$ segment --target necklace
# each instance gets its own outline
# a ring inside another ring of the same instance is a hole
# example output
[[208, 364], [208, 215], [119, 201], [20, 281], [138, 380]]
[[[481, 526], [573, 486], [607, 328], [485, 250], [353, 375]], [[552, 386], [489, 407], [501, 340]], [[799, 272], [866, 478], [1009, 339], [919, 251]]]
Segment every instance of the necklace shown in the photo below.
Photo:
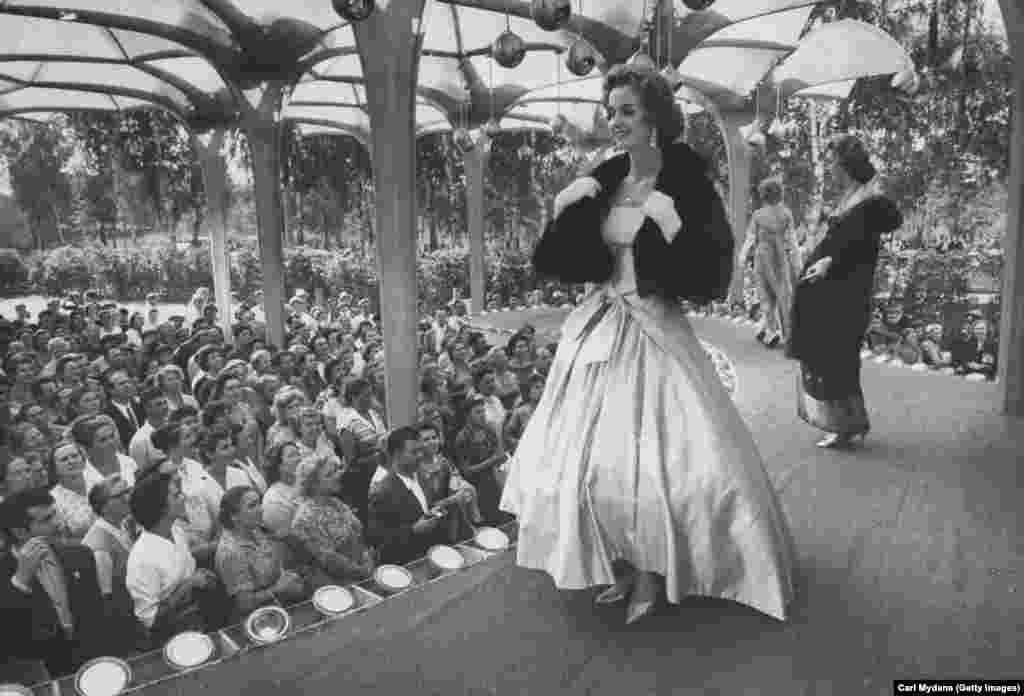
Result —
[[657, 174], [642, 177], [632, 178], [628, 177], [624, 184], [630, 185], [631, 191], [622, 195], [621, 199], [623, 203], [634, 205], [640, 203], [650, 191], [648, 189], [655, 181]]

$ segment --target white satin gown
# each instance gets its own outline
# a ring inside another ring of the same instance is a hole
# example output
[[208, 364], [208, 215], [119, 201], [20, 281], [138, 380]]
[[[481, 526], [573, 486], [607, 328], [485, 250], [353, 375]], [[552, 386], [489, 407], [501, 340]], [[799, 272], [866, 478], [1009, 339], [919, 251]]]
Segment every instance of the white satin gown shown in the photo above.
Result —
[[622, 560], [665, 577], [667, 599], [674, 604], [689, 595], [713, 596], [737, 601], [784, 621], [793, 593], [793, 545], [789, 528], [754, 441], [678, 303], [636, 293], [632, 244], [645, 215], [639, 207], [613, 206], [601, 230], [618, 261], [613, 279], [595, 290], [567, 317], [543, 395], [515, 451], [500, 505], [518, 518], [517, 564], [549, 573], [558, 588], [575, 590], [614, 583], [613, 561]]

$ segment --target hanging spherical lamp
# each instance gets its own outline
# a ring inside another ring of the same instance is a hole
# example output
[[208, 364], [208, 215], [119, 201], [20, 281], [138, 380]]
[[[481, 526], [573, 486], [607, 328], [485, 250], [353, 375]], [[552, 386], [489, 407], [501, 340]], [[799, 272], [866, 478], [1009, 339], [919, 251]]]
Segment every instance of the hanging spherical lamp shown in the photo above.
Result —
[[337, 14], [349, 22], [358, 22], [367, 19], [373, 12], [375, 8], [375, 0], [332, 0], [333, 7]]
[[647, 69], [656, 70], [657, 66], [655, 62], [647, 52], [642, 47], [628, 59], [627, 64], [635, 67]]
[[535, 23], [542, 29], [546, 31], [553, 31], [562, 27], [567, 23], [572, 13], [571, 0], [531, 0], [531, 15]]
[[521, 37], [510, 30], [506, 30], [499, 35], [492, 44], [491, 50], [494, 60], [502, 67], [508, 69], [517, 67], [524, 60], [526, 53], [526, 46], [524, 41]]
[[704, 10], [711, 6], [714, 2], [714, 0], [683, 0], [683, 4], [689, 9], [695, 11], [699, 11]]
[[453, 141], [458, 150], [464, 154], [473, 150], [475, 146], [475, 143], [471, 135], [467, 129], [463, 128], [458, 128], [453, 133]]
[[483, 133], [489, 138], [496, 138], [502, 131], [501, 127], [497, 118], [490, 118], [483, 128]]
[[571, 73], [580, 77], [588, 75], [596, 66], [598, 61], [598, 56], [596, 51], [589, 43], [582, 39], [576, 39], [570, 46], [567, 52], [566, 61], [566, 66]]

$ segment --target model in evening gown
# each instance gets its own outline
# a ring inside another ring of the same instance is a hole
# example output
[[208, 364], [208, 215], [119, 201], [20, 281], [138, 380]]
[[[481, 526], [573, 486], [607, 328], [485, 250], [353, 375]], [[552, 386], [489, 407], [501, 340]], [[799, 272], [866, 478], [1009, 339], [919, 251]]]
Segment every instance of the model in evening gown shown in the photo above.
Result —
[[605, 99], [613, 131], [623, 152], [601, 163], [589, 176], [578, 180], [556, 198], [556, 212], [533, 256], [537, 272], [569, 282], [593, 282], [599, 285], [566, 319], [544, 393], [515, 451], [501, 506], [519, 518], [518, 564], [547, 572], [558, 588], [575, 589], [612, 585], [596, 598], [600, 605], [629, 599], [628, 622], [652, 613], [662, 585], [668, 602], [677, 603], [690, 594], [734, 599], [782, 620], [792, 595], [792, 541], [784, 515], [751, 435], [684, 314], [679, 299], [704, 303], [727, 292], [731, 274], [734, 243], [722, 203], [707, 173], [707, 163], [688, 146], [676, 141], [681, 129], [669, 87], [657, 73], [632, 66], [616, 66], [606, 76]]

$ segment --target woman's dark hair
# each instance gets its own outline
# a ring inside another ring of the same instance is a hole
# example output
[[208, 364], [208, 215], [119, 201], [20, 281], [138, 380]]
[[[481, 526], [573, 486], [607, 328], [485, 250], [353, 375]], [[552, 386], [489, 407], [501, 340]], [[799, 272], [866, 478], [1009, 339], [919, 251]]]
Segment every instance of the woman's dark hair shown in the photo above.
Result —
[[167, 508], [167, 500], [173, 478], [172, 474], [160, 473], [159, 468], [155, 468], [137, 480], [133, 489], [130, 500], [130, 508], [132, 516], [145, 530], [151, 530], [159, 523]]
[[211, 397], [215, 400], [221, 400], [223, 397], [224, 385], [230, 380], [235, 380], [239, 382], [240, 386], [244, 386], [246, 381], [229, 372], [223, 372], [217, 377], [215, 386]]
[[441, 437], [441, 432], [437, 424], [430, 421], [422, 421], [415, 426], [416, 431], [422, 436], [423, 431], [431, 431]]
[[510, 337], [506, 345], [506, 353], [510, 359], [515, 356], [515, 347], [518, 342], [526, 341], [528, 346], [529, 346], [530, 339], [521, 331], [514, 334]]
[[151, 444], [157, 449], [166, 454], [172, 449], [180, 444], [183, 431], [182, 425], [180, 421], [170, 421], [157, 429], [151, 434], [150, 439]]
[[218, 520], [222, 527], [229, 530], [234, 528], [234, 517], [241, 510], [242, 502], [246, 494], [250, 492], [255, 492], [255, 489], [248, 486], [234, 486], [226, 491], [222, 497], [218, 514]]
[[834, 155], [839, 165], [859, 184], [865, 184], [875, 177], [877, 172], [870, 160], [870, 155], [861, 141], [853, 135], [842, 135], [828, 144], [828, 151]]
[[345, 392], [345, 400], [348, 405], [353, 405], [358, 396], [362, 394], [366, 391], [372, 388], [368, 380], [362, 378], [358, 378], [351, 381], [346, 385]]
[[188, 404], [183, 404], [181, 407], [172, 411], [168, 419], [170, 421], [180, 422], [187, 418], [195, 417], [199, 417], [199, 412], [195, 407]]
[[602, 102], [607, 106], [610, 93], [617, 88], [627, 86], [633, 88], [656, 131], [659, 148], [664, 149], [683, 135], [685, 119], [681, 108], [675, 99], [673, 91], [667, 79], [654, 69], [630, 64], [617, 64], [611, 68], [604, 78]]
[[781, 184], [775, 179], [764, 179], [758, 187], [760, 196], [764, 205], [776, 205], [781, 201], [783, 192]]
[[276, 444], [269, 449], [266, 454], [266, 479], [268, 486], [273, 484], [281, 480], [281, 468], [283, 461], [283, 455], [287, 447], [297, 448], [296, 442], [290, 441], [284, 441]]
[[203, 426], [209, 428], [219, 419], [225, 417], [229, 418], [233, 408], [231, 404], [226, 401], [220, 400], [214, 400], [209, 402], [203, 407], [201, 415]]
[[409, 426], [397, 428], [388, 435], [387, 442], [387, 452], [390, 458], [403, 450], [406, 442], [419, 440], [419, 433], [417, 429]]
[[233, 428], [229, 429], [221, 427], [207, 429], [200, 441], [200, 450], [208, 462], [212, 454], [216, 451], [218, 444], [224, 440], [230, 440], [234, 445], [236, 436]]

